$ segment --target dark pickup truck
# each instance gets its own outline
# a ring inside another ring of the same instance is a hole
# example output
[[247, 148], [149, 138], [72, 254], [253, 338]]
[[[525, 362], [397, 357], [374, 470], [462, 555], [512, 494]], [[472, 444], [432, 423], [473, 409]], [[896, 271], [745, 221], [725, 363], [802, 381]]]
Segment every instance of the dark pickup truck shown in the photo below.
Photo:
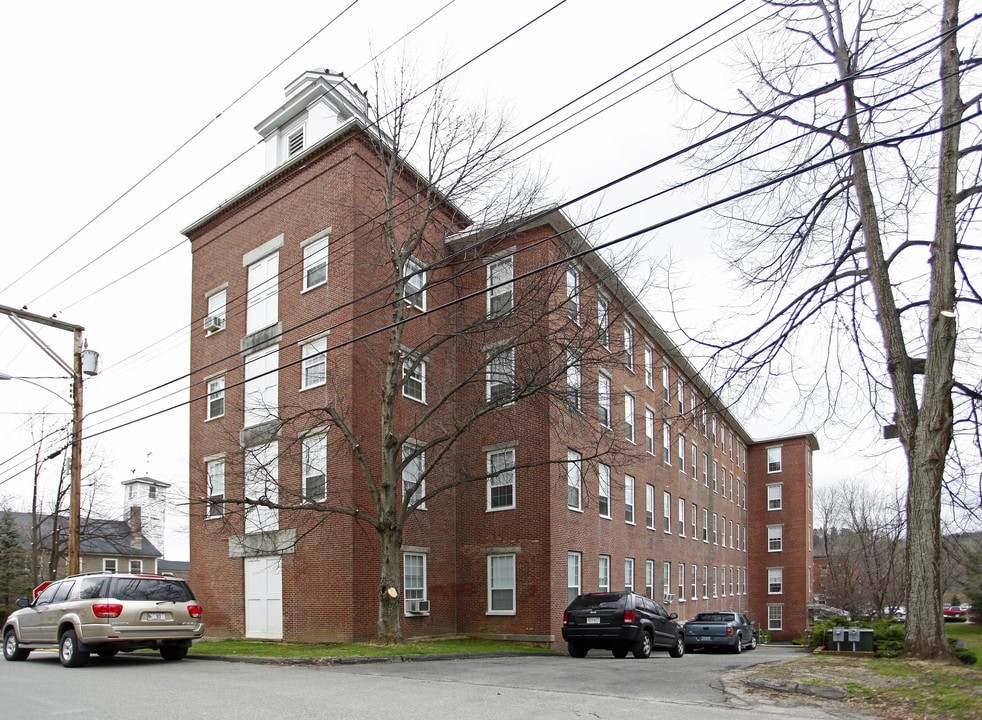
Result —
[[742, 613], [730, 611], [706, 612], [698, 614], [684, 625], [684, 632], [686, 651], [701, 648], [725, 647], [739, 654], [745, 649], [756, 649], [758, 642], [758, 632], [756, 626]]

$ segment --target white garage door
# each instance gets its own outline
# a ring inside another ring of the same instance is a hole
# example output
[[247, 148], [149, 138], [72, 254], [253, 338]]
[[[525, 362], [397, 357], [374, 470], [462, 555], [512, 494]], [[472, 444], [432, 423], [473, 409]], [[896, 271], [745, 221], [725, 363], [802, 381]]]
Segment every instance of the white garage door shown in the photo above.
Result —
[[277, 556], [245, 558], [245, 596], [246, 636], [250, 638], [271, 639], [282, 639], [282, 576], [281, 557]]

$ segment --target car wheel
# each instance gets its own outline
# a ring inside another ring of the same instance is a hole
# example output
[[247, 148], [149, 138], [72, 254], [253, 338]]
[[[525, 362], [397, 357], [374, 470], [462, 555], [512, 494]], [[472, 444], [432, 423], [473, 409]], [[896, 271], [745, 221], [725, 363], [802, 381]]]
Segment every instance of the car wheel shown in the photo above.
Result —
[[118, 648], [112, 647], [106, 648], [100, 648], [97, 652], [98, 656], [102, 658], [111, 658], [117, 655], [119, 651]]
[[569, 656], [576, 658], [582, 658], [586, 656], [589, 650], [589, 647], [582, 643], [576, 642], [568, 642], [567, 644]]
[[4, 636], [4, 656], [7, 661], [21, 661], [26, 660], [31, 651], [20, 648], [19, 643], [14, 630], [11, 627]]
[[680, 658], [684, 656], [686, 649], [683, 636], [679, 635], [676, 639], [672, 647], [670, 648], [669, 653], [672, 658]]
[[612, 649], [613, 656], [616, 658], [625, 658], [630, 650], [630, 645], [622, 645], [616, 647]]
[[750, 648], [748, 649], [752, 650], [756, 649], [758, 646], [758, 636], [755, 634], [753, 634], [751, 639]]
[[160, 650], [160, 654], [165, 661], [179, 661], [186, 657], [189, 648], [179, 647], [162, 647]]
[[736, 635], [736, 641], [733, 647], [733, 652], [738, 654], [742, 652], [743, 648], [742, 635]]
[[633, 649], [633, 654], [635, 658], [642, 659], [646, 659], [650, 657], [652, 650], [653, 643], [651, 635], [647, 632], [642, 632]]
[[85, 664], [89, 658], [89, 653], [80, 651], [77, 636], [73, 629], [68, 629], [62, 635], [59, 644], [59, 657], [61, 664], [65, 667], [78, 667]]

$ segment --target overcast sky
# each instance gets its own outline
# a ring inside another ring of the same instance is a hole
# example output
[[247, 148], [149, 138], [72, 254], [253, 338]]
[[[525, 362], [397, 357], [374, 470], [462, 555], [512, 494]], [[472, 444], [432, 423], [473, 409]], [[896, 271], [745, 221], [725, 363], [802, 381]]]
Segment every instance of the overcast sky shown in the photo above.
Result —
[[[707, 96], [731, 92], [730, 45], [713, 47], [748, 22], [740, 18], [757, 4], [703, 0], [692, 5], [621, 0], [566, 0], [509, 0], [326, 1], [287, 0], [264, 7], [223, 0], [174, 1], [163, 5], [95, 0], [85, 3], [15, 3], [6, 9], [0, 45], [4, 171], [0, 199], [6, 234], [0, 282], [0, 303], [85, 326], [85, 338], [102, 356], [103, 373], [85, 382], [86, 450], [104, 454], [110, 506], [122, 506], [122, 480], [145, 474], [172, 483], [178, 498], [187, 491], [187, 384], [141, 394], [185, 375], [189, 368], [190, 247], [179, 231], [263, 174], [263, 155], [254, 126], [283, 102], [285, 86], [306, 70], [324, 66], [344, 73], [364, 89], [371, 90], [373, 53], [396, 65], [398, 50], [385, 50], [409, 32], [408, 47], [423, 74], [441, 62], [450, 70], [476, 58], [454, 76], [460, 93], [470, 100], [506, 106], [516, 127], [530, 125], [733, 5], [737, 9], [624, 76], [625, 80], [647, 72], [646, 77], [528, 145], [530, 162], [548, 169], [556, 201], [576, 196], [663, 156], [682, 144], [683, 110], [663, 75], [671, 64]], [[0, 372], [42, 383], [48, 391], [17, 380], [0, 384], [0, 498], [23, 510], [30, 494], [30, 436], [25, 423], [45, 412], [49, 429], [67, 422], [69, 380], [42, 379], [62, 372], [5, 318], [0, 318]], [[721, 263], [713, 254], [708, 218], [679, 223], [645, 238], [645, 250], [655, 262], [673, 255], [675, 280], [689, 286], [687, 316], [696, 325], [726, 311], [729, 294]], [[866, 450], [879, 451], [876, 427], [847, 444], [837, 429], [802, 426], [777, 404], [777, 410], [741, 414], [754, 437], [815, 430], [823, 449], [814, 463], [819, 483], [867, 473], [888, 484], [897, 478]], [[703, 199], [695, 193], [619, 214], [591, 233], [602, 242], [649, 225]], [[627, 182], [568, 212], [575, 218], [619, 206], [671, 183], [680, 171], [673, 167]], [[172, 516], [166, 550], [168, 558], [186, 559], [185, 520]], [[66, 361], [72, 352], [70, 332], [40, 331]], [[123, 198], [118, 199], [173, 152], [175, 156]], [[681, 55], [677, 54], [714, 30], [722, 33]], [[672, 324], [660, 306], [648, 308], [668, 328]], [[173, 406], [178, 408], [141, 421], [146, 415]], [[109, 407], [139, 393], [139, 401]]]

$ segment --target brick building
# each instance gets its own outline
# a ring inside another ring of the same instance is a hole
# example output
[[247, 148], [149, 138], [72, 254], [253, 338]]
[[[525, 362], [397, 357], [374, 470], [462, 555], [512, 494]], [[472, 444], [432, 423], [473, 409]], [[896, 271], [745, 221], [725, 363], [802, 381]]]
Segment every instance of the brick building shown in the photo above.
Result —
[[[372, 528], [343, 512], [323, 513], [316, 508], [369, 508], [372, 500], [364, 476], [381, 472], [380, 410], [389, 348], [385, 339], [394, 303], [408, 312], [398, 353], [403, 371], [394, 405], [395, 424], [415, 429], [398, 456], [405, 502], [422, 502], [406, 522], [400, 557], [401, 628], [408, 637], [461, 633], [554, 642], [559, 636], [563, 608], [576, 592], [629, 587], [656, 598], [681, 617], [722, 607], [751, 612], [781, 640], [804, 629], [811, 556], [811, 453], [818, 447], [810, 434], [755, 443], [640, 304], [558, 210], [546, 210], [503, 228], [473, 229], [458, 207], [440, 203], [395, 288], [376, 219], [388, 217], [381, 197], [382, 155], [374, 144], [365, 96], [341, 75], [317, 69], [288, 85], [286, 103], [256, 127], [267, 143], [267, 174], [185, 230], [193, 248], [191, 440], [191, 581], [207, 609], [210, 634], [324, 642], [366, 639], [375, 631], [379, 593], [379, 537]], [[411, 202], [423, 191], [408, 165], [395, 182]], [[470, 418], [452, 444], [433, 439], [456, 428]], [[410, 233], [408, 214], [394, 216], [398, 232]], [[781, 488], [781, 507], [767, 509], [775, 486]], [[773, 545], [772, 526], [782, 527], [780, 550]]]

